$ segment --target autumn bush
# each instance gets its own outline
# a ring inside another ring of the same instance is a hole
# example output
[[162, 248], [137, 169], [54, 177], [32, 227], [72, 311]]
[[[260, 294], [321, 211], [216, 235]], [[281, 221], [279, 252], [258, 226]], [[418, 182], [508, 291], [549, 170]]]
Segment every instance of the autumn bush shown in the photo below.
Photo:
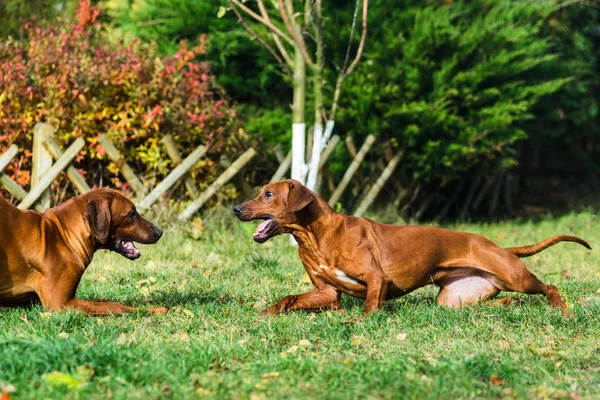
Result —
[[7, 37], [0, 40], [0, 153], [13, 143], [20, 147], [19, 157], [4, 171], [24, 186], [29, 183], [30, 153], [33, 127], [38, 122], [48, 122], [56, 128], [56, 139], [64, 149], [78, 137], [84, 137], [88, 145], [77, 159], [77, 167], [87, 174], [89, 184], [110, 183], [118, 187], [124, 186], [117, 173], [116, 166], [108, 161], [97, 140], [101, 134], [107, 134], [140, 175], [151, 183], [168, 173], [171, 163], [159, 141], [167, 134], [172, 134], [184, 156], [203, 143], [209, 148], [208, 155], [192, 171], [199, 182], [210, 182], [217, 171], [219, 156], [226, 152], [233, 156], [242, 148], [234, 109], [227, 101], [225, 95], [215, 84], [208, 65], [199, 61], [206, 50], [204, 36], [192, 47], [182, 41], [178, 51], [172, 56], [159, 56], [155, 45], [133, 41], [127, 45], [108, 42], [98, 21], [100, 10], [81, 0], [75, 19], [52, 27], [41, 27], [31, 23], [25, 26], [26, 38], [19, 42]]

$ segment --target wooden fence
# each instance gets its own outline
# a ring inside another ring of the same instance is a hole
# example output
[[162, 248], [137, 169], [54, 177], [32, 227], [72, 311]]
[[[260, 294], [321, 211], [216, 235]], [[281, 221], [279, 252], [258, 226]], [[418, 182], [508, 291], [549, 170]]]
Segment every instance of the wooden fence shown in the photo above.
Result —
[[[339, 136], [333, 135], [323, 153], [320, 162], [322, 181], [318, 185], [332, 207], [337, 205], [344, 194], [352, 186], [352, 197], [357, 200], [353, 215], [362, 217], [386, 186], [394, 191], [393, 200], [390, 204], [408, 218], [419, 220], [427, 213], [437, 222], [443, 220], [453, 207], [459, 220], [472, 212], [481, 212], [482, 208], [491, 216], [500, 205], [508, 212], [514, 214], [514, 197], [518, 189], [518, 182], [512, 174], [501, 172], [486, 176], [480, 171], [463, 177], [440, 209], [434, 214], [428, 211], [434, 202], [435, 193], [425, 193], [421, 186], [415, 185], [404, 187], [396, 180], [391, 178], [402, 159], [403, 151], [393, 153], [391, 146], [384, 144], [385, 157], [367, 165], [369, 169], [361, 168], [377, 139], [370, 134], [358, 149], [349, 135], [343, 142], [351, 160], [340, 181], [335, 183], [328, 169], [327, 162], [334, 150], [342, 141]], [[175, 166], [171, 172], [151, 190], [146, 187], [123, 156], [105, 134], [98, 138], [98, 142], [104, 149], [108, 158], [117, 166], [120, 173], [129, 184], [137, 198], [138, 209], [143, 213], [179, 182], [183, 183], [190, 203], [178, 216], [178, 220], [187, 221], [246, 166], [257, 153], [251, 148], [234, 161], [222, 156], [221, 165], [226, 170], [201, 193], [189, 172], [207, 152], [206, 146], [199, 146], [184, 158], [178, 151], [172, 136], [167, 134], [160, 141]], [[42, 212], [50, 206], [50, 186], [63, 171], [79, 194], [83, 194], [91, 190], [86, 180], [71, 163], [84, 147], [85, 141], [81, 138], [76, 139], [64, 152], [54, 139], [54, 129], [50, 124], [39, 123], [33, 129], [32, 164], [30, 189], [28, 192], [2, 172], [19, 152], [17, 145], [10, 146], [0, 157], [0, 185], [20, 202], [16, 205], [21, 209], [33, 209]], [[291, 151], [286, 155], [279, 149], [273, 149], [280, 163], [270, 182], [282, 180], [291, 168]], [[252, 196], [252, 189], [241, 177], [237, 177], [236, 185], [244, 192], [244, 197]]]
[[[0, 157], [0, 184], [19, 201], [17, 207], [21, 209], [34, 209], [41, 212], [50, 207], [50, 186], [64, 170], [78, 192], [82, 194], [91, 190], [85, 179], [71, 164], [79, 152], [83, 149], [85, 142], [82, 138], [76, 139], [64, 153], [54, 139], [54, 129], [50, 124], [38, 123], [34, 128], [32, 167], [29, 193], [2, 172], [19, 152], [17, 145], [12, 145]], [[173, 139], [169, 134], [161, 140], [176, 167], [148, 193], [141, 180], [106, 135], [101, 135], [97, 141], [104, 149], [109, 159], [116, 164], [121, 174], [130, 185], [138, 198], [138, 209], [141, 213], [151, 207], [158, 199], [182, 179], [192, 203], [177, 217], [182, 221], [187, 221], [213, 196], [241, 170], [256, 154], [255, 150], [250, 148], [229, 166], [204, 192], [200, 192], [188, 173], [206, 153], [206, 146], [199, 146], [184, 159], [177, 150]]]

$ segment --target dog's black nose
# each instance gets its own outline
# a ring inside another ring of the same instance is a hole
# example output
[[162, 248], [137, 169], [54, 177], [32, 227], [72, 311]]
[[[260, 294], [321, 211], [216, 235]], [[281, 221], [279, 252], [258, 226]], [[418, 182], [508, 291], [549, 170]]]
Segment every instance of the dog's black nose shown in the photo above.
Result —
[[162, 237], [163, 233], [163, 232], [160, 228], [156, 227], [155, 228], [155, 233], [159, 240]]
[[242, 211], [242, 209], [243, 209], [241, 205], [238, 205], [233, 208], [234, 213], [239, 216], [239, 215]]

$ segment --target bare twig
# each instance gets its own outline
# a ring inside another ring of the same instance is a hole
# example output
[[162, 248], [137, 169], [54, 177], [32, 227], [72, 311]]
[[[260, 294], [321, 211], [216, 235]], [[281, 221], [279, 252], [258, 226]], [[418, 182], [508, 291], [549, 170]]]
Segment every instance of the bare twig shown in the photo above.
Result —
[[328, 119], [335, 120], [339, 99], [341, 92], [341, 88], [347, 76], [351, 74], [361, 58], [367, 33], [368, 0], [363, 0], [362, 27], [362, 31], [358, 49], [354, 59], [347, 68], [347, 63], [349, 59], [350, 46], [354, 32], [357, 15], [359, 0], [357, 0], [357, 6], [353, 18], [352, 28], [346, 55], [346, 59], [336, 82], [332, 103]]
[[351, 27], [351, 31], [349, 37], [346, 53], [343, 65], [341, 70], [343, 73], [346, 69], [350, 58], [350, 54], [352, 45], [352, 38], [353, 40], [355, 30], [358, 13], [358, 9], [360, 4], [360, 0], [356, 0], [356, 3]]
[[238, 0], [228, 0], [230, 5], [234, 4], [250, 16], [259, 22], [260, 22], [266, 26], [274, 33], [278, 35], [289, 43], [289, 44], [294, 45], [294, 41], [275, 26], [269, 21], [264, 20], [264, 19], [249, 8], [244, 5]]
[[[289, 10], [286, 11], [286, 8], [282, 0], [278, 0], [280, 11], [284, 24], [289, 32], [292, 36], [293, 40], [303, 55], [306, 61], [310, 66], [314, 65], [312, 59], [308, 53], [303, 40], [301, 36], [299, 37], [294, 27], [298, 26], [293, 19], [293, 11], [292, 4], [288, 1]], [[292, 18], [290, 21], [290, 17]], [[231, 0], [236, 1], [238, 0]]]
[[[285, 62], [266, 41], [260, 36], [246, 23], [241, 14], [237, 9], [232, 3], [237, 0], [228, 0], [229, 3], [232, 9], [238, 18], [238, 20], [243, 27], [249, 32], [252, 37], [257, 39], [273, 56], [281, 66], [285, 73], [290, 77], [292, 76], [290, 71], [288, 68], [288, 63], [286, 58]], [[284, 58], [288, 53], [283, 53]], [[276, 37], [276, 36], [273, 32], [273, 36]]]
[[[279, 36], [272, 31], [272, 36], [275, 43], [280, 53], [290, 68], [293, 64], [292, 59], [287, 51], [281, 42]], [[257, 0], [258, 6], [262, 16], [268, 23], [271, 23], [270, 19], [264, 5], [263, 0]]]
[[368, 0], [364, 0], [363, 4], [362, 23], [362, 31], [358, 49], [356, 55], [354, 59], [346, 71], [342, 72], [347, 76], [351, 73], [356, 66], [360, 60], [363, 51], [367, 33], [367, 27], [368, 5]]

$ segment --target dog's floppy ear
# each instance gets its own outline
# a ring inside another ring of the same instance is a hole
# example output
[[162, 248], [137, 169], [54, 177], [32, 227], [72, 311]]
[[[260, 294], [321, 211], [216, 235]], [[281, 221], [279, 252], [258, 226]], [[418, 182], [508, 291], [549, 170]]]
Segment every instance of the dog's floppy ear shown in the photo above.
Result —
[[100, 199], [95, 199], [88, 202], [85, 207], [84, 217], [88, 222], [92, 234], [97, 241], [102, 245], [106, 244], [109, 235], [111, 222], [110, 201], [108, 198], [98, 198]]
[[289, 184], [288, 198], [287, 201], [288, 205], [288, 209], [293, 212], [299, 211], [315, 200], [311, 192], [303, 185], [299, 182], [291, 180]]

